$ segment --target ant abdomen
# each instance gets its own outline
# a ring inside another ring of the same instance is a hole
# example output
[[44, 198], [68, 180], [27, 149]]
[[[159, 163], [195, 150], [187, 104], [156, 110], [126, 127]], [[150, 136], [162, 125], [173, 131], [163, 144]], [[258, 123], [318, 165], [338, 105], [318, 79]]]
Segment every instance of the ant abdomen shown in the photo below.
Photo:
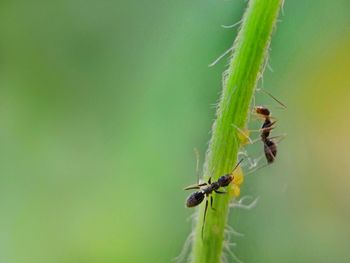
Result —
[[198, 205], [203, 201], [205, 196], [203, 192], [202, 191], [198, 191], [193, 193], [187, 198], [186, 205], [186, 206], [190, 208], [190, 207], [194, 207]]
[[274, 162], [275, 159], [277, 154], [277, 147], [275, 143], [271, 140], [270, 139], [266, 139], [264, 143], [264, 150], [266, 159], [269, 164], [273, 162]]

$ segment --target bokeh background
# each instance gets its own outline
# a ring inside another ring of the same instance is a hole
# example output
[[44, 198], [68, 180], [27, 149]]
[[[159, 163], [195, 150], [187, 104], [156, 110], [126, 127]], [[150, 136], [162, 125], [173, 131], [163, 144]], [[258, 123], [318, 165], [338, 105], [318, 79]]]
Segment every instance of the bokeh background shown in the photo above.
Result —
[[[183, 207], [187, 193], [181, 188], [196, 181], [193, 148], [199, 148], [203, 160], [215, 111], [213, 105], [217, 102], [221, 88], [221, 75], [227, 64], [226, 58], [210, 69], [208, 65], [231, 45], [238, 29], [224, 29], [220, 26], [233, 24], [241, 18], [246, 2], [242, 0], [118, 1], [67, 0], [55, 1], [1, 1], [0, 13], [0, 263], [48, 263], [65, 262], [80, 263], [115, 262], [169, 262], [178, 255], [191, 229], [189, 218], [194, 211]], [[287, 0], [271, 45], [270, 66], [259, 85], [272, 93], [289, 107], [281, 111], [272, 100], [262, 93], [256, 93], [256, 102], [271, 106], [280, 126], [274, 133], [288, 133], [288, 137], [280, 143], [278, 162], [246, 178], [242, 194], [260, 198], [257, 207], [251, 210], [233, 210], [229, 223], [245, 237], [235, 237], [235, 253], [243, 262], [349, 262], [350, 226], [350, 149], [348, 108], [350, 104], [350, 2], [346, 0], [329, 1]]]

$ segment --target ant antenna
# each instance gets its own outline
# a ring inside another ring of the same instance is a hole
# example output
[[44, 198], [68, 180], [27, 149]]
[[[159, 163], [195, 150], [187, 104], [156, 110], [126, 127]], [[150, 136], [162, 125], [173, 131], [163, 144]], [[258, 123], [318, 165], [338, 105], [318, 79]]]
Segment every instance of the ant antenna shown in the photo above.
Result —
[[285, 109], [287, 109], [287, 106], [284, 104], [270, 93], [264, 89], [259, 89], [262, 91], [266, 94], [268, 95], [273, 99]]
[[236, 165], [231, 172], [231, 175], [236, 169], [244, 159], [243, 157], [241, 160], [240, 158], [240, 160]]

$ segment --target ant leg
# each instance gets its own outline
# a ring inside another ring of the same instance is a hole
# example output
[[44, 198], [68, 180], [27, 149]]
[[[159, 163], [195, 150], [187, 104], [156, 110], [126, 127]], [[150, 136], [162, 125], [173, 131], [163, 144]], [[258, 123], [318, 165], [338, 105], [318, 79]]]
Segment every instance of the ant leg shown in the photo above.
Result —
[[215, 190], [214, 189], [215, 193], [220, 194], [226, 194], [228, 192], [223, 191]]
[[205, 186], [208, 184], [206, 183], [203, 183], [201, 184], [190, 185], [190, 186], [184, 188], [184, 190], [199, 189], [201, 188], [199, 187]]
[[213, 208], [213, 198], [214, 197], [210, 196], [210, 203], [211, 209], [215, 211], [216, 209]]
[[[269, 146], [264, 141], [264, 149], [266, 146], [266, 150], [269, 155], [270, 156], [272, 157], [272, 161], [267, 160], [268, 162], [268, 163], [259, 167], [258, 167], [251, 171], [246, 174], [247, 175], [248, 175], [267, 166], [276, 160], [275, 156]], [[276, 148], [276, 144], [277, 144], [284, 139], [287, 135], [288, 134], [283, 134], [281, 135], [273, 136], [268, 138], [269, 140], [274, 139], [279, 139], [278, 142], [273, 142], [275, 145]], [[266, 153], [265, 151], [265, 155], [266, 157]]]
[[[261, 132], [269, 131], [269, 132], [276, 127], [272, 126], [269, 126], [271, 127], [262, 128], [257, 130], [250, 130], [250, 132], [258, 132], [263, 133]], [[249, 137], [249, 144], [254, 144], [260, 141], [261, 141], [261, 137], [257, 138], [253, 140], [252, 141]], [[275, 124], [277, 122], [275, 121], [271, 124]]]
[[250, 144], [254, 144], [262, 140], [261, 139], [260, 137], [258, 138], [257, 138], [253, 140], [252, 140]]
[[255, 169], [252, 169], [252, 170], [246, 173], [246, 175], [249, 175], [263, 168], [268, 166], [269, 165], [274, 161], [275, 161], [275, 157], [270, 149], [268, 148], [267, 150], [270, 155], [273, 159], [273, 161], [272, 162], [268, 162], [260, 166], [255, 168], [254, 167], [258, 164], [263, 157], [267, 158], [266, 157], [266, 153], [261, 155], [261, 156], [256, 159], [258, 160], [256, 164], [249, 169], [253, 168]]
[[270, 131], [276, 127], [272, 126], [278, 121], [273, 121], [270, 125], [269, 127], [259, 129], [253, 130], [249, 130], [249, 132], [258, 132], [260, 133], [266, 131]]
[[250, 138], [249, 133], [252, 132], [257, 132], [261, 133], [266, 131], [270, 131], [276, 127], [272, 126], [277, 122], [275, 121], [273, 121], [270, 125], [269, 127], [259, 129], [255, 130], [247, 130], [245, 131], [241, 129], [237, 126], [233, 124], [231, 125], [235, 127], [241, 137], [240, 139], [242, 145], [250, 144], [254, 144], [260, 141], [261, 141], [261, 139], [260, 137], [253, 140]]
[[276, 143], [278, 144], [280, 142], [287, 137], [287, 134], [285, 133], [283, 134], [277, 135], [269, 137], [269, 139], [277, 139]]
[[203, 236], [205, 223], [206, 216], [208, 204], [208, 199], [206, 199], [205, 209], [204, 212], [203, 223], [201, 231], [202, 240], [203, 240]]
[[209, 177], [208, 182], [209, 186], [211, 183], [211, 177]]
[[249, 132], [251, 131], [247, 130], [245, 131], [240, 128], [234, 124], [231, 125], [238, 131], [239, 135], [241, 135], [240, 142], [241, 140], [241, 144], [251, 144], [252, 142], [251, 138], [249, 136]]

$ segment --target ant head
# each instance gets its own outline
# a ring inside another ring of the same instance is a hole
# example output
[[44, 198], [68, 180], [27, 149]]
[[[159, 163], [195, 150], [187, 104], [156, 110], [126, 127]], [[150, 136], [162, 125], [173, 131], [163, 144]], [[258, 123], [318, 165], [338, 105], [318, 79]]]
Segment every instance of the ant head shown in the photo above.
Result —
[[233, 179], [233, 178], [230, 174], [226, 174], [226, 175], [220, 177], [218, 180], [219, 185], [222, 187], [228, 186]]
[[236, 180], [236, 175], [238, 175], [238, 176], [242, 174], [242, 170], [240, 166], [240, 165], [244, 159], [242, 158], [236, 165], [233, 169], [231, 173], [220, 177], [218, 180], [219, 185], [222, 187], [228, 186], [233, 180], [234, 184]]
[[193, 193], [187, 198], [186, 205], [188, 207], [194, 207], [200, 204], [203, 200], [205, 196], [203, 192], [202, 191], [198, 191]]
[[260, 106], [256, 106], [254, 110], [255, 110], [256, 113], [265, 117], [269, 117], [270, 116], [270, 112], [266, 107]]

